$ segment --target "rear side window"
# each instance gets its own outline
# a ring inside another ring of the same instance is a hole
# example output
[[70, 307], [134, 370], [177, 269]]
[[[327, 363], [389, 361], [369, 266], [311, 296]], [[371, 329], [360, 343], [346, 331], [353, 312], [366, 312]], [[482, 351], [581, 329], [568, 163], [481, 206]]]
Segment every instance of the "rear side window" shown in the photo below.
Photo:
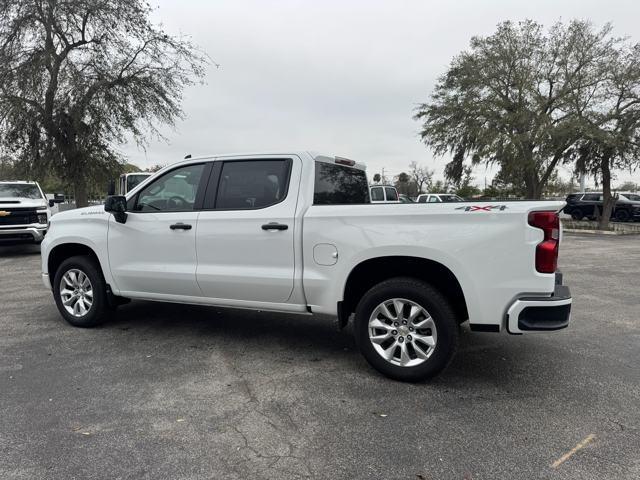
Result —
[[268, 207], [282, 201], [287, 195], [291, 165], [291, 159], [265, 160], [253, 161], [249, 160], [237, 161], [225, 161], [222, 166], [215, 204], [215, 209], [258, 209]]
[[396, 201], [398, 200], [397, 191], [393, 188], [385, 188], [386, 193], [386, 197], [387, 201]]
[[601, 195], [597, 194], [585, 194], [582, 198], [583, 201], [600, 201], [601, 199]]
[[384, 201], [384, 195], [382, 187], [372, 187], [371, 190], [371, 200], [374, 201]]
[[369, 191], [366, 173], [362, 170], [349, 167], [322, 162], [316, 162], [315, 167], [315, 177], [314, 200], [314, 205], [347, 204], [364, 204], [369, 203]]

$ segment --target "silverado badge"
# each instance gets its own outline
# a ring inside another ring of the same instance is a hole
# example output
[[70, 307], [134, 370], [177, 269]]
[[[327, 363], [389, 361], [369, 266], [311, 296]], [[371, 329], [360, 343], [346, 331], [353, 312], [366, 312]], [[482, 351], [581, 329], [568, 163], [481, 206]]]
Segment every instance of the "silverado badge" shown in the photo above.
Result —
[[0, 211], [0, 217], [5, 217], [11, 215], [11, 212], [5, 211]]

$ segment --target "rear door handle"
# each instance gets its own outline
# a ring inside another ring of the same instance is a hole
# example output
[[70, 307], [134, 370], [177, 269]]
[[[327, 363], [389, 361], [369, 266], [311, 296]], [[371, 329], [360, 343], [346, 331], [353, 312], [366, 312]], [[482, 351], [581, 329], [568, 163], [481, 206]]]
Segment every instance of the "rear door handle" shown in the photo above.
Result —
[[260, 227], [264, 230], [287, 230], [289, 225], [272, 222], [271, 223], [265, 224]]
[[173, 230], [190, 230], [192, 227], [192, 225], [188, 224], [181, 223], [178, 223], [170, 225], [170, 229]]

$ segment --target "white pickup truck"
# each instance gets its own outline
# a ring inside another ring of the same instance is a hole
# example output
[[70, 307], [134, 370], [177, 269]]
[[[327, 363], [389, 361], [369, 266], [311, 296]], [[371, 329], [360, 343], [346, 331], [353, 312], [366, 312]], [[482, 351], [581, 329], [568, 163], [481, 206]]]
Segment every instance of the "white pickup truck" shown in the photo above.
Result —
[[47, 232], [51, 213], [50, 208], [59, 200], [48, 200], [37, 182], [27, 181], [0, 181], [0, 243], [8, 242], [17, 243], [40, 243], [43, 239]]
[[392, 378], [413, 381], [434, 376], [448, 364], [456, 349], [459, 325], [468, 320], [472, 331], [521, 333], [563, 329], [569, 323], [571, 296], [556, 268], [560, 235], [558, 212], [565, 203], [539, 201], [502, 203], [370, 204], [365, 168], [351, 160], [302, 152], [270, 155], [236, 155], [195, 158], [164, 168], [124, 196], [109, 196], [105, 205], [56, 214], [42, 246], [43, 283], [52, 290], [59, 311], [70, 324], [83, 327], [98, 325], [118, 305], [131, 298], [251, 309], [334, 317], [344, 326], [353, 315], [357, 344], [370, 365]]

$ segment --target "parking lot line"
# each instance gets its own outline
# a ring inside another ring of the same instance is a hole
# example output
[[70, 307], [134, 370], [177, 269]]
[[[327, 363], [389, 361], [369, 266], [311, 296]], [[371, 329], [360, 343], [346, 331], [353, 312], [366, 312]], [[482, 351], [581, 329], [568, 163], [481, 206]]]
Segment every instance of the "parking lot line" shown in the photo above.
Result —
[[566, 453], [552, 464], [552, 468], [556, 468], [567, 460], [574, 454], [581, 449], [588, 445], [591, 441], [595, 439], [595, 434], [590, 434], [584, 439], [580, 442], [572, 449]]

